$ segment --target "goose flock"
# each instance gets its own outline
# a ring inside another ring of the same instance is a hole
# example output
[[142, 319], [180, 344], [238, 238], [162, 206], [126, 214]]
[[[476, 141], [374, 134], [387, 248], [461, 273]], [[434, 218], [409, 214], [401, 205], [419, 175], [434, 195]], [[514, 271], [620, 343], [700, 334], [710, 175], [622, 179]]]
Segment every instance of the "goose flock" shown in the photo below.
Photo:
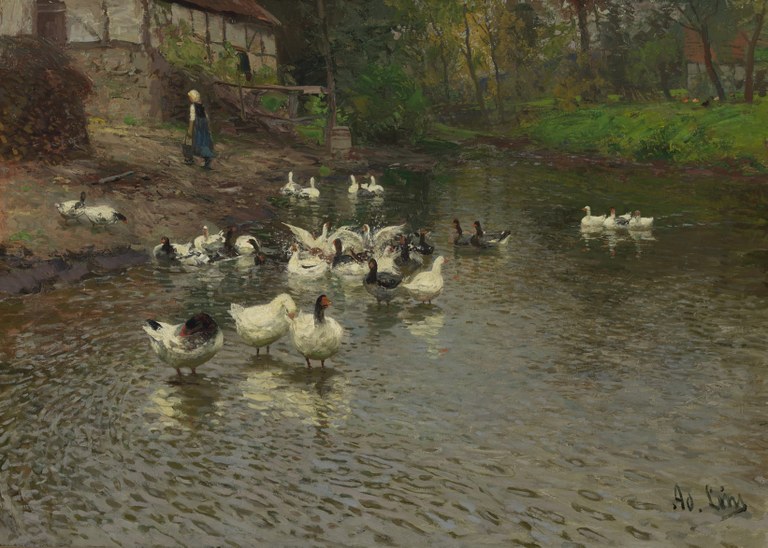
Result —
[[585, 213], [580, 222], [581, 228], [586, 231], [613, 230], [623, 229], [630, 230], [650, 230], [653, 226], [653, 217], [642, 217], [640, 210], [636, 210], [617, 216], [615, 207], [610, 207], [609, 214], [597, 215], [592, 215], [590, 206], [584, 206], [582, 209]]
[[[260, 265], [268, 258], [277, 263], [289, 279], [315, 280], [334, 275], [344, 282], [358, 283], [379, 304], [389, 306], [393, 300], [402, 299], [429, 305], [442, 294], [444, 287], [442, 268], [446, 260], [444, 256], [434, 256], [435, 247], [428, 239], [430, 231], [424, 228], [413, 231], [404, 223], [381, 226], [369, 224], [334, 227], [329, 221], [315, 228], [282, 222], [289, 240], [284, 252], [278, 251], [268, 254], [256, 236], [239, 233], [239, 227], [233, 225], [218, 231], [210, 231], [207, 225], [202, 227], [202, 233], [185, 243], [175, 242], [165, 235], [152, 250], [156, 261], [193, 266], [201, 266], [235, 257], [253, 257], [253, 265]], [[321, 367], [340, 350], [345, 328], [327, 312], [333, 303], [325, 292], [316, 297], [313, 311], [300, 311], [289, 293], [281, 293], [264, 303], [230, 303], [228, 313], [241, 340], [256, 349], [257, 356], [283, 337], [288, 337], [309, 368], [318, 360]], [[181, 367], [188, 367], [194, 374], [197, 367], [214, 356], [223, 345], [222, 329], [208, 313], [198, 312], [186, 321], [176, 324], [146, 319], [144, 326], [153, 350], [162, 361], [175, 368], [181, 378]], [[475, 221], [466, 244], [479, 249], [505, 244], [511, 234], [508, 230], [496, 232], [484, 230], [479, 221]], [[383, 197], [384, 189], [372, 175], [363, 185], [351, 174], [348, 196]], [[289, 172], [287, 181], [279, 192], [284, 195], [311, 198], [320, 196], [314, 178], [310, 178], [308, 187], [302, 187]], [[456, 219], [453, 225], [461, 230]]]
[[[199, 234], [186, 243], [175, 242], [165, 235], [153, 249], [153, 257], [159, 262], [197, 267], [234, 258], [245, 259], [257, 267], [270, 260], [281, 265], [289, 279], [316, 280], [335, 275], [344, 282], [355, 281], [379, 304], [389, 305], [398, 298], [429, 305], [442, 294], [444, 287], [442, 268], [447, 258], [435, 254], [435, 246], [427, 240], [431, 232], [423, 227], [413, 231], [403, 223], [381, 226], [368, 225], [335, 227], [327, 221], [317, 230], [283, 222], [291, 241], [283, 250], [266, 249], [256, 237], [234, 224], [213, 233], [204, 224]], [[246, 304], [231, 303], [228, 312], [242, 341], [255, 348], [257, 357], [263, 347], [268, 354], [272, 344], [287, 336], [308, 367], [312, 368], [312, 361], [319, 361], [321, 367], [340, 350], [344, 334], [342, 324], [327, 313], [333, 302], [325, 292], [316, 297], [313, 311], [300, 311], [289, 293], [279, 293], [267, 302]], [[152, 319], [146, 320], [143, 325], [152, 349], [160, 360], [174, 368], [181, 378], [181, 368], [189, 368], [194, 375], [196, 368], [210, 360], [224, 345], [224, 336], [221, 327], [209, 313], [200, 311], [181, 323], [168, 323]], [[480, 250], [504, 247], [511, 239], [512, 231], [487, 229], [478, 219], [471, 223], [471, 232], [464, 232], [460, 219], [454, 218], [451, 223], [453, 234], [451, 241], [454, 247]], [[94, 226], [127, 221], [125, 216], [106, 205], [87, 205], [84, 191], [78, 199], [55, 204], [56, 209], [65, 220], [86, 220]], [[653, 224], [653, 217], [642, 217], [639, 210], [619, 216], [612, 207], [607, 214], [593, 216], [588, 205], [580, 224], [582, 230], [650, 230]], [[286, 184], [280, 188], [280, 194], [312, 199], [320, 196], [314, 177], [309, 178], [309, 186], [302, 187], [289, 172]], [[381, 197], [385, 191], [372, 175], [366, 184], [359, 184], [354, 175], [350, 175], [349, 197]]]

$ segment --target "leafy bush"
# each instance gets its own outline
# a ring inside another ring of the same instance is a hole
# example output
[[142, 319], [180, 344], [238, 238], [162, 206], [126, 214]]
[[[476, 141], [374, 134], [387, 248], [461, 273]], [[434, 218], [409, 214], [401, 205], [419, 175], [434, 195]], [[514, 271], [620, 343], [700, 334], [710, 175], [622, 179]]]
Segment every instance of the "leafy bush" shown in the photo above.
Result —
[[639, 160], [672, 160], [678, 148], [673, 144], [671, 138], [675, 131], [672, 126], [665, 125], [652, 130], [648, 137], [640, 140], [637, 147], [634, 151], [635, 157]]
[[271, 112], [277, 112], [287, 104], [288, 100], [287, 96], [283, 94], [273, 93], [269, 93], [262, 96], [261, 101], [261, 105], [267, 110]]
[[414, 142], [425, 134], [429, 124], [428, 104], [420, 88], [399, 66], [370, 64], [354, 83], [350, 90], [343, 107], [355, 135], [367, 141], [392, 143], [407, 142]]

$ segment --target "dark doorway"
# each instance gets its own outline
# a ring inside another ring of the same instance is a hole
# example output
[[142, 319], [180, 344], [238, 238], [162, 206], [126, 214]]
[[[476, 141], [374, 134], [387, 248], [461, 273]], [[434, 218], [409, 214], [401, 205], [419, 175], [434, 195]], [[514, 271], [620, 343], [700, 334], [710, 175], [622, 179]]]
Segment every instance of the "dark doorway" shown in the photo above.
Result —
[[252, 79], [252, 71], [249, 57], [247, 52], [242, 51], [238, 51], [237, 54], [239, 61], [239, 68], [241, 72], [245, 75], [246, 80], [249, 81]]
[[64, 2], [59, 0], [37, 0], [37, 33], [39, 37], [44, 38], [60, 46], [64, 46], [67, 42], [66, 21], [66, 6]]

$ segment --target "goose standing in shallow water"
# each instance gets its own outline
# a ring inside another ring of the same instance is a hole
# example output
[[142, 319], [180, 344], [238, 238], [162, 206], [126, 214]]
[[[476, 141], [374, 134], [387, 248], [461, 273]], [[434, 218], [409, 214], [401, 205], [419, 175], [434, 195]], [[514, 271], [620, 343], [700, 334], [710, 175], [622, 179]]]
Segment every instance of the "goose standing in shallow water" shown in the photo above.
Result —
[[288, 333], [290, 325], [288, 314], [297, 313], [297, 308], [292, 298], [286, 292], [277, 296], [270, 302], [266, 304], [247, 307], [234, 303], [230, 305], [229, 313], [235, 321], [237, 332], [246, 343], [257, 348], [257, 357], [261, 347], [266, 347], [267, 354], [271, 344], [275, 342]]
[[442, 256], [437, 256], [433, 262], [431, 269], [426, 271], [420, 272], [408, 281], [403, 283], [402, 286], [412, 298], [423, 303], [431, 304], [431, 301], [442, 293], [444, 282], [441, 271], [442, 265], [446, 259]]
[[402, 281], [402, 276], [387, 272], [378, 272], [378, 262], [374, 259], [370, 259], [368, 262], [369, 271], [363, 279], [363, 284], [367, 292], [376, 298], [378, 304], [383, 301], [388, 305], [396, 295], [399, 286]]
[[340, 324], [334, 319], [326, 315], [325, 311], [332, 303], [324, 293], [316, 299], [313, 315], [301, 312], [297, 314], [287, 313], [290, 320], [289, 332], [295, 348], [305, 358], [307, 367], [311, 368], [311, 360], [320, 360], [323, 369], [325, 360], [335, 355], [340, 349], [344, 331]]
[[222, 347], [224, 339], [223, 333], [214, 319], [205, 312], [200, 312], [189, 318], [186, 322], [175, 325], [156, 321], [152, 319], [146, 320], [143, 329], [149, 335], [151, 348], [161, 360], [175, 368], [179, 377], [181, 377], [180, 367], [190, 367], [192, 374], [196, 374], [196, 368], [210, 360]]

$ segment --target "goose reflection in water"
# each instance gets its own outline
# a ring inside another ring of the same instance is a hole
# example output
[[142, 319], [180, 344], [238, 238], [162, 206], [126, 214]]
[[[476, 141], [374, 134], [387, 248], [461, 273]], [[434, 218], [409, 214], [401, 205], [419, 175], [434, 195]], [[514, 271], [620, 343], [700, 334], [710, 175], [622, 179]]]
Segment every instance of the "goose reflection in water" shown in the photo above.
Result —
[[321, 427], [337, 427], [343, 425], [351, 414], [350, 398], [351, 388], [343, 373], [331, 369], [312, 371], [287, 365], [285, 370], [277, 369], [254, 371], [240, 384], [240, 388], [249, 408], [282, 419], [296, 419], [303, 423]]
[[439, 336], [444, 326], [445, 320], [445, 315], [440, 307], [433, 305], [425, 305], [402, 310], [398, 314], [398, 318], [413, 336], [426, 342], [428, 354], [433, 358], [440, 356], [440, 341]]
[[149, 397], [149, 401], [144, 410], [147, 420], [146, 422], [150, 430], [163, 430], [169, 427], [179, 427], [185, 430], [194, 430], [198, 428], [200, 423], [209, 421], [213, 417], [219, 417], [223, 412], [218, 405], [220, 389], [212, 379], [199, 375], [194, 382], [176, 383], [157, 387]]

